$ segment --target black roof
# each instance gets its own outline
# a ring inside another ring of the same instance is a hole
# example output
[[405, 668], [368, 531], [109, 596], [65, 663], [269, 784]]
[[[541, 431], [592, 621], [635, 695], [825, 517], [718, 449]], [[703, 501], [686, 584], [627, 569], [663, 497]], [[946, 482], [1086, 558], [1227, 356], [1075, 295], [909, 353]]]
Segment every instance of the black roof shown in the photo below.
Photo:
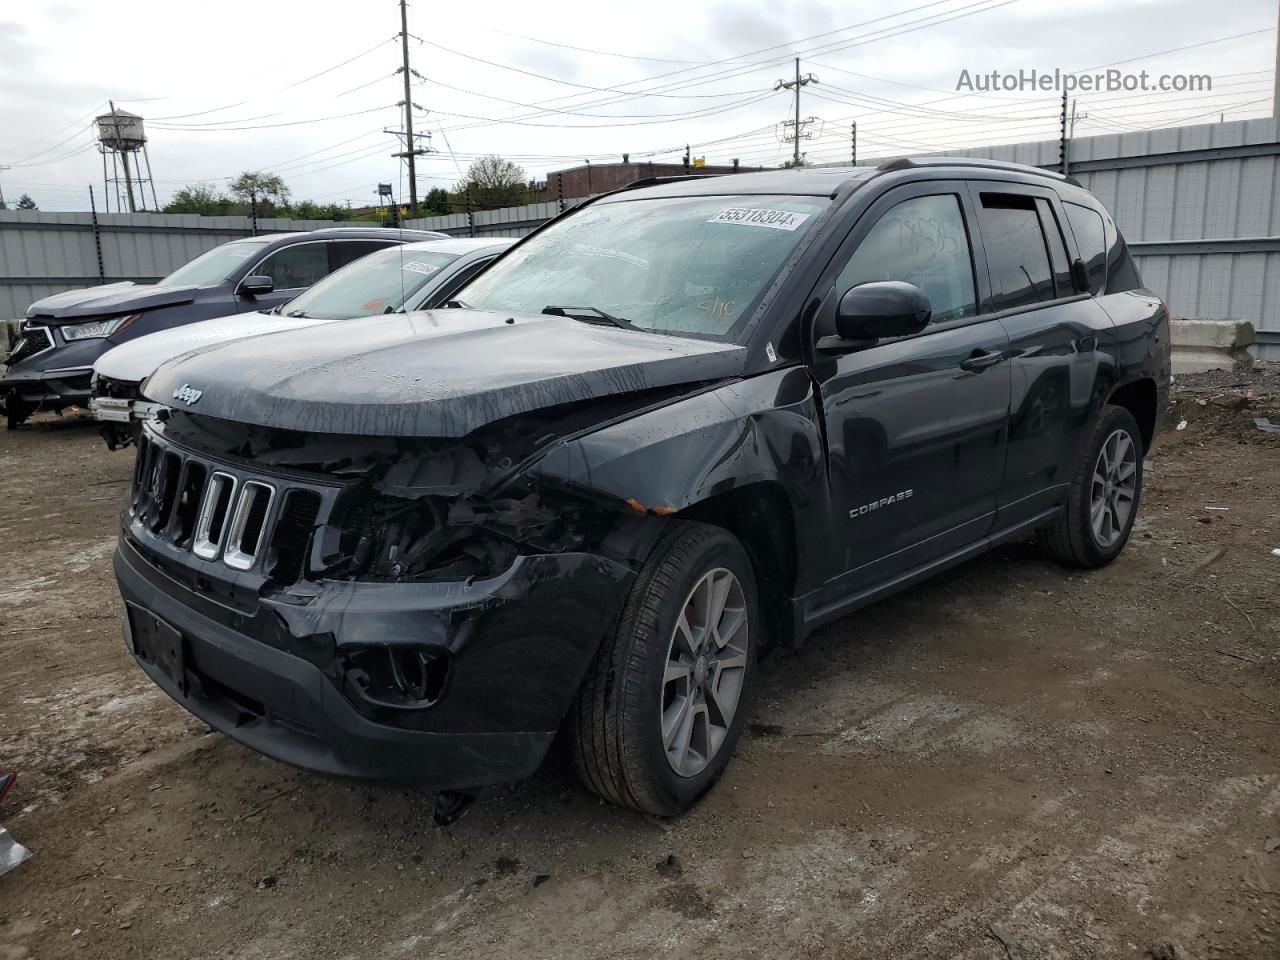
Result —
[[886, 162], [876, 167], [815, 167], [742, 173], [733, 175], [654, 178], [638, 181], [621, 191], [624, 198], [630, 190], [643, 190], [646, 196], [755, 195], [791, 195], [832, 197], [848, 185], [892, 173], [913, 170], [943, 172], [952, 169], [971, 172], [982, 171], [1012, 173], [1024, 177], [1045, 178], [1078, 185], [1073, 179], [1042, 168], [1016, 163], [961, 157], [929, 157], [925, 158], [902, 158]]

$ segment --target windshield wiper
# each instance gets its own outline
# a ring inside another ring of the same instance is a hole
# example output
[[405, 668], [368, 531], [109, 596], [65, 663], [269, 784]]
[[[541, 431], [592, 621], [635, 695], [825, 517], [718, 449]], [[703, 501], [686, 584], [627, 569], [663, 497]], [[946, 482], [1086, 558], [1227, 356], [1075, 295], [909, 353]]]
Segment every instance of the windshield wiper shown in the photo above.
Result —
[[631, 321], [613, 315], [593, 306], [570, 306], [548, 305], [540, 312], [545, 315], [561, 316], [587, 323], [598, 323], [602, 321], [623, 329], [637, 329]]
[[289, 318], [309, 318], [305, 312], [305, 311], [299, 309], [288, 312], [285, 316]]

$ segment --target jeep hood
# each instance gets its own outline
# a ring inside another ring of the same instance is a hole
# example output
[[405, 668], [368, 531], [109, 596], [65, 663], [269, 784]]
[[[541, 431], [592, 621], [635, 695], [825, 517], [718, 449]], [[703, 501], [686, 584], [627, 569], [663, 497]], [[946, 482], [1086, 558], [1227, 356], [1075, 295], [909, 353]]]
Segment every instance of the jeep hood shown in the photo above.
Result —
[[82, 318], [117, 315], [192, 301], [200, 288], [195, 286], [167, 287], [154, 284], [135, 284], [131, 282], [124, 282], [62, 292], [36, 301], [27, 310], [27, 318], [37, 318], [54, 324], [78, 320]]
[[[462, 437], [483, 425], [514, 415], [580, 401], [727, 378], [742, 374], [747, 351], [738, 345], [604, 326], [551, 316], [527, 317], [485, 311], [454, 309], [340, 321], [298, 331], [277, 333], [200, 349], [161, 365], [142, 389], [147, 399], [211, 417], [242, 423], [306, 432], [392, 437]], [[173, 394], [186, 386], [185, 397], [199, 396], [191, 403], [175, 402]]]
[[296, 317], [292, 318], [260, 311], [225, 316], [183, 325], [133, 339], [106, 352], [94, 364], [95, 373], [123, 382], [139, 382], [146, 379], [164, 362], [202, 347], [260, 335], [311, 326], [331, 321]]

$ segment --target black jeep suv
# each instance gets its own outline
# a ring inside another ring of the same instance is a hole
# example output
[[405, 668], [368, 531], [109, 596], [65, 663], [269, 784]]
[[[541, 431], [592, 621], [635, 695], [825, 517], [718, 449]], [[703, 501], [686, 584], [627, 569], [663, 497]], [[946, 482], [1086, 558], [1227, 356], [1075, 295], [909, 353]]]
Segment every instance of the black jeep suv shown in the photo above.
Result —
[[1037, 169], [962, 159], [647, 182], [596, 199], [540, 228], [464, 287], [447, 309], [339, 323], [206, 349], [159, 368], [143, 392], [172, 410], [145, 430], [115, 560], [130, 651], [156, 683], [203, 720], [261, 752], [314, 770], [461, 791], [530, 774], [566, 724], [584, 782], [610, 801], [664, 816], [686, 809], [721, 775], [748, 713], [758, 654], [1010, 539], [1037, 534], [1052, 555], [1073, 567], [1102, 567], [1124, 548], [1140, 502], [1143, 458], [1161, 422], [1169, 380], [1168, 310], [1142, 283], [1110, 215], [1076, 182]]

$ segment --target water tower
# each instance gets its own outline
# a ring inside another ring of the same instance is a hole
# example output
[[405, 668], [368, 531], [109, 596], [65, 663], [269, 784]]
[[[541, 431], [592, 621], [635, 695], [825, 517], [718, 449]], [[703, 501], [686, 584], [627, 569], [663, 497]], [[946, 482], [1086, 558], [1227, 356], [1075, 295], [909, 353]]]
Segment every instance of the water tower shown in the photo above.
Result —
[[[152, 178], [143, 120], [139, 115], [114, 107], [114, 103], [109, 101], [112, 110], [95, 118], [98, 134], [98, 149], [103, 158], [104, 189], [108, 212], [111, 208], [111, 195], [115, 195], [117, 212], [146, 210], [146, 188], [150, 186], [154, 211], [159, 209]], [[110, 172], [108, 172], [108, 156], [110, 160]]]

